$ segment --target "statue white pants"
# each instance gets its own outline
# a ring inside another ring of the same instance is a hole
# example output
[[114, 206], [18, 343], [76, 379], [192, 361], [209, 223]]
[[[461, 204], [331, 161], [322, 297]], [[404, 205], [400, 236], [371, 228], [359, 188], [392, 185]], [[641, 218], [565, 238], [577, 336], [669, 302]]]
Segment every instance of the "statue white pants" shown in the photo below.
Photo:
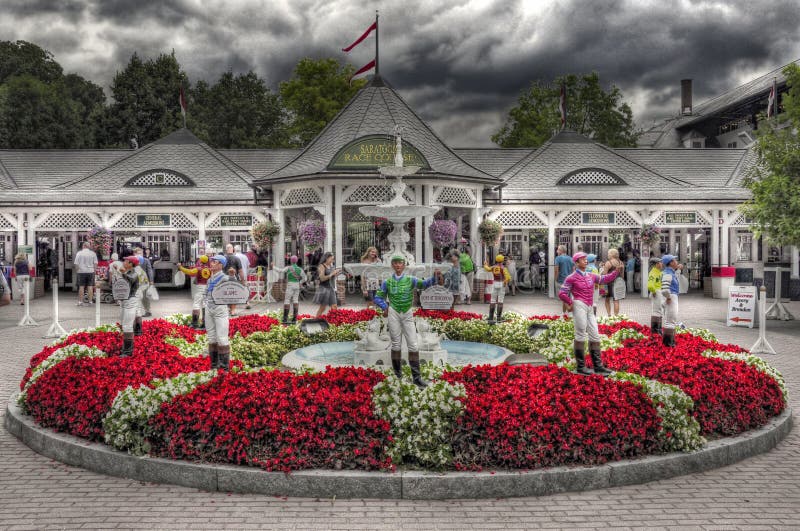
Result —
[[388, 328], [391, 341], [391, 350], [396, 351], [401, 350], [402, 341], [402, 337], [405, 336], [407, 347], [409, 352], [418, 352], [417, 333], [413, 317], [413, 308], [403, 313], [400, 313], [390, 307], [388, 314]]
[[192, 287], [193, 292], [192, 297], [193, 302], [192, 307], [193, 310], [202, 310], [207, 288], [207, 284], [193, 284]]
[[663, 329], [675, 329], [679, 323], [678, 316], [679, 306], [678, 295], [673, 293], [669, 301], [665, 300], [664, 303], [664, 312]]
[[594, 312], [593, 307], [587, 305], [583, 302], [578, 300], [573, 300], [573, 307], [574, 337], [575, 341], [586, 341], [587, 339], [592, 342], [598, 342], [601, 340], [598, 328], [598, 324]]
[[140, 317], [144, 316], [146, 309], [149, 305], [149, 303], [146, 303], [146, 291], [149, 287], [149, 284], [139, 287], [136, 294], [136, 298], [138, 302], [138, 307], [136, 313], [137, 316]]
[[121, 311], [121, 315], [120, 320], [123, 333], [134, 333], [134, 324], [140, 304], [138, 299], [135, 295], [125, 300], [120, 301]]
[[490, 304], [500, 303], [504, 303], [505, 291], [506, 287], [504, 283], [495, 281], [492, 285], [491, 292]]
[[206, 305], [206, 320], [205, 324], [206, 328], [207, 340], [209, 344], [217, 344], [221, 346], [225, 346], [229, 345], [229, 313], [227, 305]]
[[659, 290], [654, 294], [650, 293], [651, 305], [651, 316], [656, 317], [662, 317], [664, 313], [664, 299], [663, 294]]
[[287, 280], [284, 301], [284, 305], [287, 305], [291, 303], [295, 304], [299, 304], [300, 286], [300, 282], [288, 282]]

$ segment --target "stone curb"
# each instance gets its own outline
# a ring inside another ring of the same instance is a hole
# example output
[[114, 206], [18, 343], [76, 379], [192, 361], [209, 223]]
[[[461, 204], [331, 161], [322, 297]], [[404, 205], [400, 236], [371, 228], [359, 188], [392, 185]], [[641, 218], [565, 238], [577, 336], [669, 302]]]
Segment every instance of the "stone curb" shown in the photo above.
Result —
[[36, 425], [32, 418], [23, 414], [17, 405], [15, 392], [7, 406], [4, 423], [7, 430], [36, 452], [61, 462], [103, 474], [149, 482], [173, 484], [202, 490], [314, 498], [435, 499], [501, 498], [548, 495], [568, 491], [572, 492], [639, 484], [722, 467], [771, 450], [790, 432], [793, 423], [792, 410], [788, 408], [760, 429], [734, 437], [713, 441], [700, 451], [689, 453], [672, 453], [590, 467], [559, 467], [528, 471], [466, 472], [433, 473], [416, 471], [382, 472], [321, 470], [297, 471], [287, 474], [243, 466], [204, 464], [157, 458], [133, 456], [102, 444], [51, 431]]

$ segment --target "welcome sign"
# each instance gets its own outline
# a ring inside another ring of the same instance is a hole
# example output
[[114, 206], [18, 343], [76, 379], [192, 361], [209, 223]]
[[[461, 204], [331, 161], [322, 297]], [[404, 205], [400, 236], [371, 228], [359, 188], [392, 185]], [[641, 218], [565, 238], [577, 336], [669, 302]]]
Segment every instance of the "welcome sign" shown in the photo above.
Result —
[[436, 285], [421, 292], [420, 297], [420, 303], [423, 309], [430, 310], [448, 310], [453, 306], [454, 296], [450, 291], [442, 286]]
[[753, 329], [756, 314], [757, 290], [756, 286], [730, 286], [729, 291], [727, 318], [727, 326], [745, 326]]

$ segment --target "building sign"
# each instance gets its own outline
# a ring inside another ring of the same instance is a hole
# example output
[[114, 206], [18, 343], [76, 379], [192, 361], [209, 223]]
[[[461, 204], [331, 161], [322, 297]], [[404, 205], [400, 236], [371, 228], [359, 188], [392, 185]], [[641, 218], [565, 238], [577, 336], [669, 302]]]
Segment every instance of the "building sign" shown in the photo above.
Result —
[[696, 212], [665, 212], [665, 225], [682, 224], [697, 224], [697, 216]]
[[136, 226], [145, 228], [150, 227], [171, 227], [171, 214], [136, 214]]
[[221, 214], [219, 217], [219, 221], [220, 227], [242, 227], [244, 226], [249, 227], [253, 225], [253, 216], [248, 214], [236, 215], [231, 215]]
[[727, 326], [745, 326], [753, 329], [755, 319], [755, 314], [757, 298], [757, 288], [754, 286], [730, 286], [729, 291], [727, 318]]
[[448, 310], [453, 306], [454, 296], [450, 291], [442, 286], [435, 285], [421, 292], [419, 297], [422, 308], [426, 310]]
[[[374, 135], [361, 138], [348, 144], [338, 152], [329, 165], [328, 169], [372, 169], [385, 166], [393, 166], [396, 147], [394, 138], [390, 136]], [[427, 169], [431, 169], [423, 154], [405, 140], [402, 143], [402, 150], [404, 166], [417, 166]]]
[[615, 224], [615, 212], [582, 212], [582, 224], [596, 224], [611, 225]]

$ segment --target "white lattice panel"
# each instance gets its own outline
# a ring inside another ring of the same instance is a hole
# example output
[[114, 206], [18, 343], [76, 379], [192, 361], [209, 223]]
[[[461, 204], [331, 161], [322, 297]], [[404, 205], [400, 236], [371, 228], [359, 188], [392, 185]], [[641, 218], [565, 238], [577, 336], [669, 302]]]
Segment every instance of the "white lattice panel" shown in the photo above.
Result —
[[622, 185], [626, 184], [622, 179], [611, 173], [598, 169], [585, 169], [570, 174], [562, 178], [558, 184], [563, 185]]
[[119, 229], [136, 228], [136, 218], [135, 214], [131, 213], [126, 213], [110, 228]]
[[436, 200], [436, 204], [457, 205], [476, 205], [476, 199], [467, 189], [451, 187], [443, 187]]
[[312, 188], [301, 188], [285, 191], [281, 200], [281, 205], [285, 207], [315, 204], [322, 202], [322, 199], [317, 191]]
[[545, 227], [545, 225], [532, 211], [503, 211], [494, 219], [506, 228], [520, 228]]
[[173, 228], [184, 229], [195, 229], [197, 228], [194, 222], [189, 219], [185, 214], [181, 213], [174, 213], [171, 217], [171, 223]]
[[77, 229], [87, 229], [95, 227], [96, 223], [87, 215], [82, 213], [70, 213], [68, 214], [50, 214], [43, 222], [39, 224], [38, 229], [62, 229], [66, 230]]
[[581, 212], [572, 211], [567, 214], [558, 224], [558, 226], [577, 226], [581, 225], [582, 216], [581, 218]]
[[617, 211], [615, 217], [617, 226], [632, 227], [639, 227], [640, 223], [629, 213], [626, 211]]
[[193, 186], [193, 183], [186, 177], [177, 173], [165, 170], [154, 170], [138, 176], [130, 180], [126, 186], [141, 186], [145, 187], [164, 186], [168, 187], [177, 186]]
[[751, 220], [748, 219], [744, 214], [740, 214], [736, 219], [731, 225], [732, 226], [737, 227], [735, 226], [744, 227], [749, 227], [751, 224]]
[[[346, 204], [378, 204], [390, 201], [394, 196], [393, 190], [387, 185], [360, 185], [353, 192], [348, 195], [344, 202]], [[413, 192], [407, 188], [402, 195], [407, 202], [414, 204]]]

